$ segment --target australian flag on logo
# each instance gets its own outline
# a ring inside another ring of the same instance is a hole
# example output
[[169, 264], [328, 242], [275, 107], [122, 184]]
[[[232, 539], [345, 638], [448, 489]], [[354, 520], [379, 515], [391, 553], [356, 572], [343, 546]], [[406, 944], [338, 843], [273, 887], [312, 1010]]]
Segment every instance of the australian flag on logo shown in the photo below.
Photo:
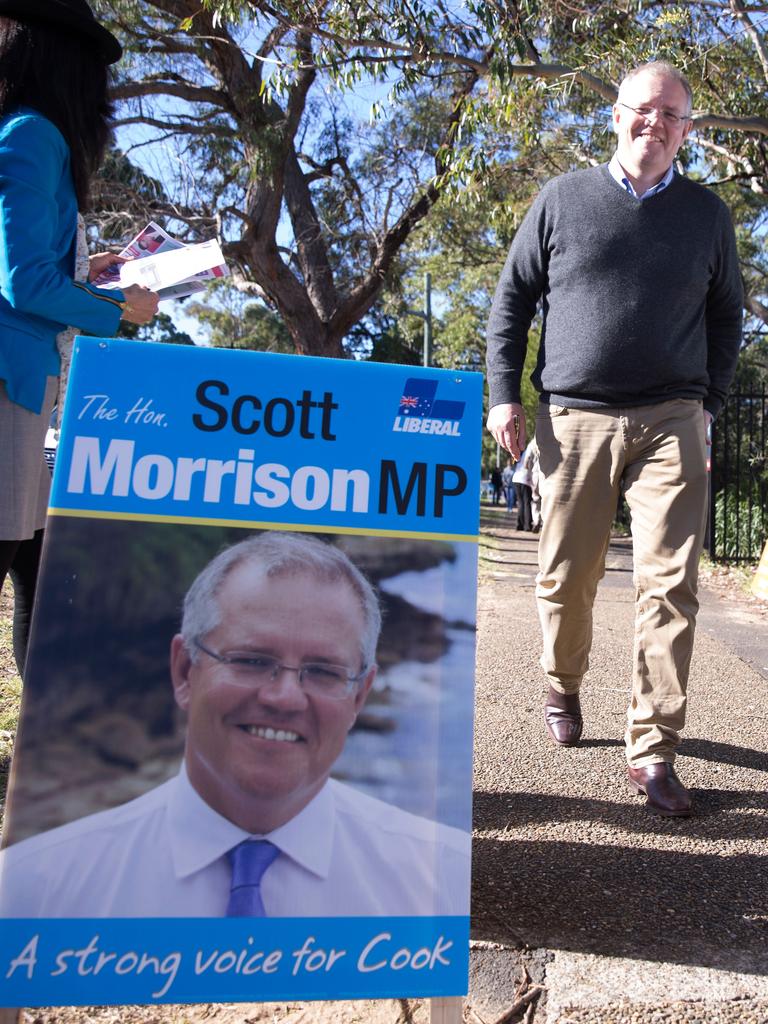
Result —
[[438, 384], [436, 380], [416, 378], [411, 378], [406, 380], [402, 397], [400, 398], [399, 416], [424, 418], [429, 416], [432, 410]]

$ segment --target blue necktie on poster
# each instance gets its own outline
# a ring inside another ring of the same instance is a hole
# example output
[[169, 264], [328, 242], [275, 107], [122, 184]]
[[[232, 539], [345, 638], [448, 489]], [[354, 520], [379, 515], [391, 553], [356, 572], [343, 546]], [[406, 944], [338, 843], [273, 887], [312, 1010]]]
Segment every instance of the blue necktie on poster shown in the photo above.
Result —
[[230, 896], [226, 913], [227, 917], [266, 917], [260, 887], [263, 875], [280, 853], [279, 849], [267, 840], [247, 840], [230, 850], [227, 856], [232, 869]]

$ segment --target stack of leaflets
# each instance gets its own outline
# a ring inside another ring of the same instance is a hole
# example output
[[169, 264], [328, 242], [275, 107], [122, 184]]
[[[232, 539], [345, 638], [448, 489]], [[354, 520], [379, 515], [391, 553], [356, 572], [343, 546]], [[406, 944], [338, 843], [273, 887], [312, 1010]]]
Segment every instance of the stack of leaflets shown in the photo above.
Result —
[[133, 284], [138, 284], [157, 292], [161, 300], [179, 299], [203, 290], [209, 281], [227, 276], [228, 270], [218, 242], [213, 240], [197, 244], [186, 245], [171, 236], [155, 222], [150, 222], [120, 253], [129, 262], [114, 265], [100, 275], [93, 283], [100, 288], [123, 288]]

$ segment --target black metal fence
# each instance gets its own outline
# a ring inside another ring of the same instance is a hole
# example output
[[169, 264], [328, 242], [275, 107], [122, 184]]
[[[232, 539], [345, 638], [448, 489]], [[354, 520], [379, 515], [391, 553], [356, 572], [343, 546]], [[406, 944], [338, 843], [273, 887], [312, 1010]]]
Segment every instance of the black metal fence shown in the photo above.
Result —
[[764, 384], [761, 390], [742, 390], [738, 388], [730, 394], [713, 430], [710, 483], [710, 508], [708, 532], [708, 550], [712, 560], [734, 562], [754, 562], [759, 560], [768, 535], [768, 395]]

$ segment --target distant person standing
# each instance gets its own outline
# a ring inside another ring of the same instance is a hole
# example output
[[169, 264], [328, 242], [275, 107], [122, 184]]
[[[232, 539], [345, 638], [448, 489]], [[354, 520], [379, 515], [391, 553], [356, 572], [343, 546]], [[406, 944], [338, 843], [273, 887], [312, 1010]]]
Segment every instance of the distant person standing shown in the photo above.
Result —
[[531, 470], [527, 462], [528, 449], [524, 449], [521, 453], [513, 472], [513, 480], [516, 494], [518, 513], [517, 530], [531, 532], [533, 527], [531, 499], [532, 493], [532, 477]]
[[510, 457], [502, 473], [502, 481], [507, 504], [507, 511], [511, 513], [516, 503], [516, 496], [514, 484], [514, 462]]
[[491, 470], [490, 479], [492, 491], [492, 503], [497, 506], [500, 502], [503, 484], [501, 471], [499, 470], [498, 465]]
[[140, 325], [150, 321], [157, 309], [157, 295], [136, 285], [121, 291], [103, 291], [88, 283], [121, 257], [109, 253], [89, 257], [83, 221], [77, 212], [88, 207], [90, 178], [100, 166], [110, 135], [107, 66], [119, 59], [123, 50], [115, 37], [97, 22], [85, 0], [0, 0], [0, 482], [0, 588], [9, 572], [14, 584], [14, 654], [20, 674], [23, 670], [51, 479], [42, 450], [56, 397], [61, 360], [58, 344], [70, 324], [81, 332], [113, 336], [121, 318]]

